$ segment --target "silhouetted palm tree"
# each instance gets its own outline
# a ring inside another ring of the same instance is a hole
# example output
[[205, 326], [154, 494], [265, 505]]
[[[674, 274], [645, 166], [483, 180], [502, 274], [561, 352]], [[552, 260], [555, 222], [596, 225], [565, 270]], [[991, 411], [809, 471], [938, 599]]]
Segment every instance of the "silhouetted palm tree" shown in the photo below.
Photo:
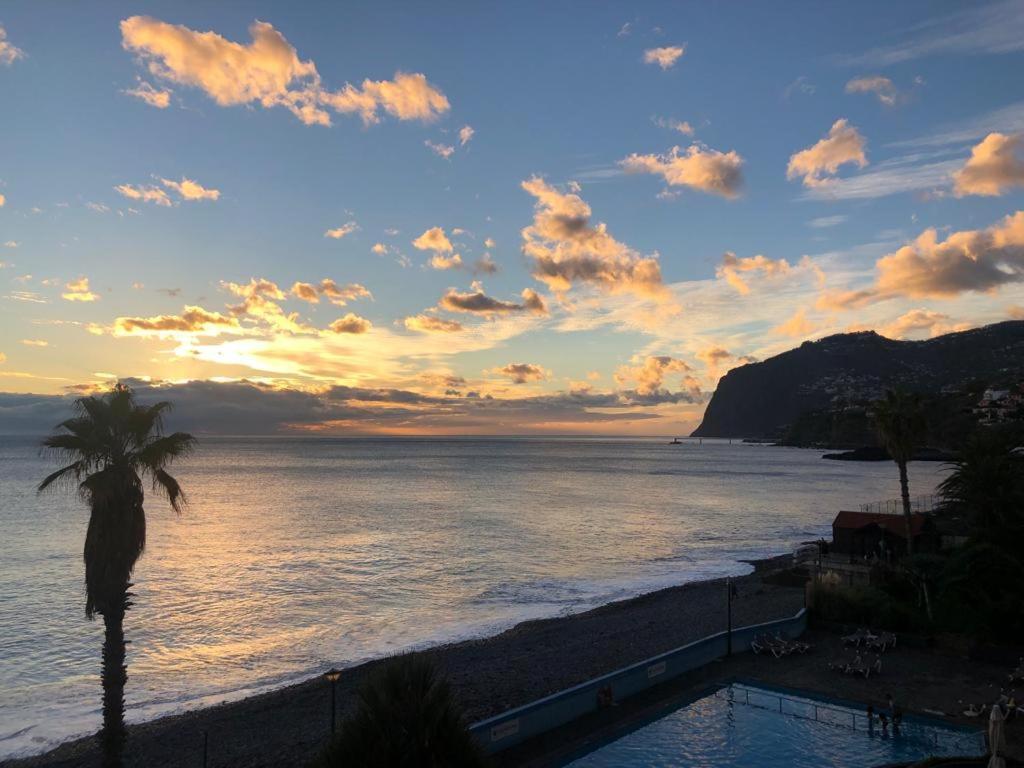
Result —
[[389, 768], [393, 766], [415, 766], [419, 768], [480, 768], [486, 764], [481, 752], [467, 728], [449, 686], [428, 659], [417, 653], [390, 659], [365, 681], [358, 692], [357, 708], [341, 725], [337, 734], [315, 764], [320, 768]]
[[968, 515], [972, 525], [974, 537], [1008, 549], [1016, 548], [1024, 539], [1024, 457], [1014, 450], [1014, 442], [1008, 436], [992, 431], [982, 431], [966, 443], [959, 455], [950, 465], [951, 473], [939, 486], [939, 492], [945, 504]]
[[907, 546], [907, 554], [913, 554], [912, 522], [907, 466], [925, 435], [926, 425], [920, 398], [916, 393], [909, 393], [897, 387], [886, 391], [884, 397], [873, 405], [872, 416], [877, 430], [883, 445], [898, 466], [903, 510], [905, 519]]
[[144, 494], [141, 476], [146, 476], [178, 512], [186, 501], [180, 485], [165, 469], [173, 460], [193, 450], [195, 439], [186, 433], [162, 434], [162, 418], [171, 406], [166, 401], [147, 406], [137, 404], [130, 388], [119, 384], [106, 394], [79, 398], [74, 405], [75, 415], [57, 426], [55, 433], [43, 441], [44, 451], [70, 463], [45, 478], [38, 487], [40, 492], [54, 486], [76, 487], [81, 497], [91, 508], [84, 549], [87, 618], [102, 614], [105, 628], [102, 674], [103, 696], [103, 725], [99, 735], [107, 768], [120, 766], [126, 734], [124, 722], [125, 649], [123, 618], [130, 605], [130, 576], [145, 546]]

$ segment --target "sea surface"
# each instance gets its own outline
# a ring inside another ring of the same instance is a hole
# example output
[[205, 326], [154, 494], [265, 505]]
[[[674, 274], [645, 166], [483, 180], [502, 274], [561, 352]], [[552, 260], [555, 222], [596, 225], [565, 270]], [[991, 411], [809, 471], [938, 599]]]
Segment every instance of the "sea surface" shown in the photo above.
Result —
[[[712, 441], [672, 446], [665, 440], [539, 439], [202, 439], [199, 454], [173, 468], [192, 502], [180, 517], [154, 496], [148, 500], [148, 545], [135, 573], [135, 605], [125, 620], [129, 644], [128, 719], [138, 721], [279, 687], [327, 669], [401, 650], [497, 632], [525, 619], [567, 614], [669, 585], [749, 572], [748, 559], [784, 553], [800, 542], [828, 535], [836, 510], [899, 496], [893, 464], [826, 461], [818, 451]], [[102, 623], [84, 617], [82, 549], [88, 512], [73, 493], [35, 494], [37, 482], [55, 468], [28, 438], [0, 438], [0, 758], [41, 751], [71, 737], [92, 732], [100, 725], [99, 671]], [[940, 464], [911, 464], [912, 494], [930, 494], [943, 474]]]

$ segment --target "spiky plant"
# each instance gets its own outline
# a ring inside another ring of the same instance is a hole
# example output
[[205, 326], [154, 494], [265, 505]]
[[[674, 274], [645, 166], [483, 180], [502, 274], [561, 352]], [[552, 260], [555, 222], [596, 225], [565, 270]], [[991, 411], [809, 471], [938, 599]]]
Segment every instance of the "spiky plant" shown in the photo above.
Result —
[[883, 398], [875, 403], [872, 410], [872, 417], [881, 441], [898, 468], [907, 543], [907, 554], [913, 554], [912, 517], [907, 466], [925, 436], [926, 423], [919, 395], [896, 388], [886, 391]]
[[487, 764], [465, 725], [450, 688], [427, 658], [416, 653], [390, 659], [360, 687], [355, 711], [341, 724], [338, 733], [316, 763], [322, 768], [480, 768]]
[[103, 617], [105, 633], [102, 656], [103, 724], [99, 736], [106, 768], [121, 767], [126, 734], [124, 719], [124, 687], [127, 680], [123, 618], [130, 605], [131, 574], [144, 549], [146, 533], [143, 478], [151, 479], [153, 489], [164, 494], [177, 513], [186, 502], [178, 481], [165, 470], [174, 460], [191, 452], [196, 440], [187, 433], [163, 434], [162, 419], [171, 406], [166, 401], [147, 406], [136, 403], [132, 390], [120, 383], [103, 395], [83, 397], [75, 400], [73, 417], [57, 425], [54, 433], [43, 441], [43, 451], [67, 464], [45, 478], [37, 488], [41, 492], [53, 488], [74, 488], [91, 510], [84, 548], [86, 598], [85, 613], [91, 620], [97, 613]]

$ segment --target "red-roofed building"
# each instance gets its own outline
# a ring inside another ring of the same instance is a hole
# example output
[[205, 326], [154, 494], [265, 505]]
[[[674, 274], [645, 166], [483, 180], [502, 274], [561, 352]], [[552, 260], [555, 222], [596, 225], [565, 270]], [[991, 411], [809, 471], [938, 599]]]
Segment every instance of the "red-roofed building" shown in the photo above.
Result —
[[[865, 512], [840, 511], [833, 522], [833, 550], [859, 557], [875, 556], [883, 559], [902, 556], [906, 551], [906, 523], [903, 515]], [[927, 514], [915, 513], [911, 515], [911, 532], [914, 539], [914, 552], [933, 552], [938, 549], [939, 537], [935, 524]]]

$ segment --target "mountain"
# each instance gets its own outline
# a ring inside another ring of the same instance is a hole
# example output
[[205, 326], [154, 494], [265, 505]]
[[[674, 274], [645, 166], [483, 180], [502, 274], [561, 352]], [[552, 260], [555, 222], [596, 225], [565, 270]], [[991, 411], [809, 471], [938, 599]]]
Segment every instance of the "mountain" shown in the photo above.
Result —
[[984, 388], [1016, 384], [1024, 380], [1024, 321], [1008, 321], [962, 332], [948, 334], [923, 341], [895, 341], [871, 332], [840, 334], [810, 342], [766, 360], [732, 369], [721, 379], [694, 436], [778, 439], [796, 444], [862, 444], [873, 442], [865, 408], [888, 388], [897, 384], [930, 397], [933, 409], [942, 409], [946, 418], [962, 418]]

